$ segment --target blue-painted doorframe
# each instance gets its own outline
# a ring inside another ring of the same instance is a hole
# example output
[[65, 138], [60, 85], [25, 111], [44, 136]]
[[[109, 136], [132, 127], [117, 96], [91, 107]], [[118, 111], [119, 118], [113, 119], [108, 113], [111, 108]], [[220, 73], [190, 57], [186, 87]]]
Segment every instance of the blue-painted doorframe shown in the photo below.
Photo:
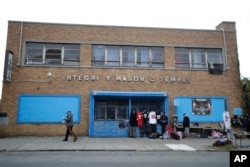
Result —
[[94, 115], [95, 98], [98, 97], [108, 97], [106, 98], [113, 97], [127, 97], [129, 100], [129, 114], [131, 111], [131, 98], [140, 98], [138, 97], [147, 98], [158, 98], [163, 100], [165, 112], [168, 116], [169, 112], [168, 106], [169, 108], [168, 100], [168, 96], [167, 92], [138, 92], [118, 91], [92, 91], [90, 92], [89, 111], [89, 136], [92, 137], [127, 137], [128, 135], [128, 129], [126, 128], [119, 128], [119, 122], [121, 121], [96, 121]]

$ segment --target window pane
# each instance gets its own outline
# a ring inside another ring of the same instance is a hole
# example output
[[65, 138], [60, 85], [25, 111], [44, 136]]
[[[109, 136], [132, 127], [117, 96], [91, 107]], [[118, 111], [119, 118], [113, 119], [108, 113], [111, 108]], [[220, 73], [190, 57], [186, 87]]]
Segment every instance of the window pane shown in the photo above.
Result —
[[118, 105], [117, 110], [118, 110], [117, 113], [117, 119], [119, 120], [123, 119], [127, 119], [128, 117], [128, 108], [124, 106], [125, 107], [119, 107]]
[[137, 65], [140, 66], [148, 67], [149, 65], [149, 48], [147, 47], [138, 47], [137, 50]]
[[45, 64], [54, 65], [60, 65], [61, 64], [61, 60], [57, 59], [46, 59], [45, 62]]
[[122, 66], [134, 66], [135, 64], [135, 48], [133, 47], [122, 47]]
[[115, 107], [107, 107], [107, 120], [115, 120]]
[[59, 59], [61, 58], [61, 54], [62, 46], [61, 44], [46, 44], [46, 60], [47, 58], [50, 59]]
[[99, 45], [93, 45], [92, 56], [92, 65], [95, 66], [104, 66], [105, 64], [105, 46]]
[[96, 106], [95, 109], [95, 120], [105, 120], [105, 109], [100, 106]]
[[[80, 52], [80, 45], [75, 45], [77, 46], [71, 45], [65, 45], [64, 48], [64, 59], [66, 59], [79, 60]], [[72, 48], [69, 47], [71, 46]]]
[[43, 44], [41, 43], [27, 43], [26, 46], [26, 56], [25, 63], [28, 64], [42, 64], [43, 50]]
[[64, 47], [65, 50], [80, 50], [80, 45], [78, 44], [65, 44]]
[[80, 45], [68, 44], [70, 45], [66, 44], [68, 45], [64, 45], [64, 65], [71, 65], [76, 66], [80, 65]]
[[206, 68], [205, 50], [203, 49], [191, 49], [192, 64], [192, 68]]
[[45, 47], [46, 47], [45, 60], [45, 64], [61, 64], [61, 55], [62, 45], [60, 44], [46, 44]]
[[209, 64], [210, 63], [214, 63], [223, 64], [222, 53], [221, 49], [207, 49], [207, 55]]
[[64, 59], [66, 59], [79, 60], [80, 50], [64, 50]]
[[163, 62], [164, 61], [163, 58], [163, 48], [153, 47], [151, 49], [152, 58], [152, 62]]
[[93, 52], [92, 59], [95, 60], [100, 61], [104, 61], [105, 59], [105, 46], [98, 45], [94, 45], [93, 48]]
[[73, 66], [79, 66], [80, 64], [80, 62], [78, 61], [71, 61], [73, 60], [70, 61], [64, 60], [64, 64], [63, 62], [64, 65]]
[[119, 66], [120, 64], [120, 47], [118, 46], [107, 46], [107, 65], [110, 66]]
[[163, 48], [157, 47], [153, 47], [151, 48], [152, 62], [152, 67], [164, 67], [164, 59], [163, 52]]
[[185, 48], [176, 48], [175, 51], [175, 64], [176, 68], [190, 68], [189, 53], [189, 49]]
[[96, 100], [95, 103], [95, 120], [105, 120], [106, 106], [106, 102], [102, 100]]

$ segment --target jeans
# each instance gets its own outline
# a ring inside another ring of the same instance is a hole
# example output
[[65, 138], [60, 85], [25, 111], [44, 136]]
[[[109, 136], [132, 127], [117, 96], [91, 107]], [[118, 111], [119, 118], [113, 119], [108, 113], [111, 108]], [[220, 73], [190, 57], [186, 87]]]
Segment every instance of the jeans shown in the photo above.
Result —
[[189, 129], [191, 128], [187, 127], [184, 127], [184, 134], [185, 136], [189, 136]]

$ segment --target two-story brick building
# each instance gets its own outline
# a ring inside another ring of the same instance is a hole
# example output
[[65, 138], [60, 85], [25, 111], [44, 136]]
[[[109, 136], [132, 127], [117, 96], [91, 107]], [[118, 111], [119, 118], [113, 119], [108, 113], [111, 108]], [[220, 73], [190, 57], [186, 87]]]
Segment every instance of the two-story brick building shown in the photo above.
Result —
[[7, 112], [8, 124], [0, 127], [1, 136], [35, 135], [39, 136], [48, 135], [64, 135], [65, 128], [61, 121], [69, 109], [74, 113], [75, 131], [78, 135], [89, 136], [118, 137], [127, 136], [127, 128], [119, 128], [119, 123], [128, 119], [131, 110], [165, 112], [171, 120], [171, 115], [177, 115], [181, 123], [183, 112], [188, 113], [192, 123], [197, 122], [205, 126], [215, 123], [223, 122], [222, 113], [227, 110], [232, 114], [241, 108], [241, 90], [239, 81], [240, 77], [237, 50], [236, 28], [234, 22], [222, 22], [213, 30], [185, 29], [109, 26], [62, 24], [13, 21], [9, 21], [8, 28], [6, 60], [3, 87], [1, 112]]

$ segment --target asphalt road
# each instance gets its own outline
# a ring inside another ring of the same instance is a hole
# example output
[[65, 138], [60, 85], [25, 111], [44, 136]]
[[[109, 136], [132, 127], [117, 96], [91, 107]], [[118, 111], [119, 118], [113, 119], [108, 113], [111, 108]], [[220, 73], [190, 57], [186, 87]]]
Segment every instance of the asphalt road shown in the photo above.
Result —
[[210, 166], [229, 167], [229, 152], [187, 152], [182, 152], [178, 151], [172, 152], [162, 152], [160, 151], [156, 152], [146, 151], [148, 152], [132, 151], [125, 151], [127, 152], [115, 151], [112, 152], [108, 151], [86, 151], [74, 152], [68, 151], [64, 152], [60, 151], [59, 152], [55, 151], [48, 152], [44, 151], [40, 152], [30, 151], [32, 152], [0, 152], [0, 166], [9, 167], [51, 167], [49, 166], [58, 167], [100, 167], [131, 167], [135, 166], [144, 167], [167, 167], [165, 166], [174, 167], [212, 167]]

